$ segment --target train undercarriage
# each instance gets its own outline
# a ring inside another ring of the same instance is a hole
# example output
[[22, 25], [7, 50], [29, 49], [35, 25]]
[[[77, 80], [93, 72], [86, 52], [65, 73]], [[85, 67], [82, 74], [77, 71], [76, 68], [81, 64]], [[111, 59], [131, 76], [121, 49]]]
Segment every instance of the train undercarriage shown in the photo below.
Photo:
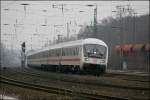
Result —
[[27, 66], [32, 68], [41, 70], [46, 71], [60, 72], [64, 73], [68, 73], [81, 74], [90, 74], [98, 76], [104, 74], [106, 70], [106, 66], [102, 65], [90, 64], [83, 64], [83, 68], [81, 69], [79, 65], [49, 65], [45, 64], [39, 65], [31, 65], [27, 64], [29, 65]]

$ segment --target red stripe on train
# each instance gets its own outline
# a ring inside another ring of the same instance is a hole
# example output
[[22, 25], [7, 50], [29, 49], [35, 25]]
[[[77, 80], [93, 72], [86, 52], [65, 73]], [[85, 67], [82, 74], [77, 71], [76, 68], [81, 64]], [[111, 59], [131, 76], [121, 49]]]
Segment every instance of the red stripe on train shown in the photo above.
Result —
[[[80, 61], [80, 59], [79, 58], [76, 58], [72, 59], [61, 59], [61, 61]], [[47, 61], [59, 61], [59, 59], [50, 59]]]

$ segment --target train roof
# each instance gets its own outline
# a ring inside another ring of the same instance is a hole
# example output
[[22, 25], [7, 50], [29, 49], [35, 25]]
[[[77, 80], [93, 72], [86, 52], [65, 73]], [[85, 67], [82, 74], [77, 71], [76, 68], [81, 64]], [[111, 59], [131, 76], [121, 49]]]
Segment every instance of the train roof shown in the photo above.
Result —
[[105, 44], [102, 40], [94, 38], [87, 38], [85, 39], [78, 40], [72, 41], [64, 42], [57, 44], [51, 45], [47, 47], [40, 49], [36, 50], [32, 51], [34, 50], [28, 52], [27, 55], [30, 55], [35, 54], [40, 52], [50, 50], [48, 49], [53, 49], [65, 47], [74, 46], [86, 44], [98, 44], [103, 45], [107, 47], [106, 42]]

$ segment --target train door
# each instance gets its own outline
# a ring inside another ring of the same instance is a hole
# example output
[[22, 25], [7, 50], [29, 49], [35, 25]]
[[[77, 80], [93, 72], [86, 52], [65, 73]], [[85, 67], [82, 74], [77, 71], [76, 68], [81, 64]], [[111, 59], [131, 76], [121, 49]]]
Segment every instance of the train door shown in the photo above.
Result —
[[58, 64], [57, 70], [60, 71], [62, 66], [61, 67], [62, 54], [62, 48], [58, 48], [60, 49], [57, 49], [57, 60], [58, 58], [57, 66]]
[[84, 62], [83, 64], [84, 58], [84, 51], [83, 46], [82, 44], [79, 48], [80, 60], [80, 67], [81, 71], [83, 68]]

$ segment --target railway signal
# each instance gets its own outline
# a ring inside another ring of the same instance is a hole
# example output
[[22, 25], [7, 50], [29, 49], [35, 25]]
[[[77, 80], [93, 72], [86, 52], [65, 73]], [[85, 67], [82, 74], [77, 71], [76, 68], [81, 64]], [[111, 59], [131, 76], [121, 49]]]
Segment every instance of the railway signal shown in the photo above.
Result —
[[25, 67], [25, 51], [26, 49], [25, 48], [26, 46], [24, 41], [21, 45], [22, 50], [21, 53], [21, 66], [24, 67]]
[[23, 42], [22, 45], [22, 52], [26, 53], [25, 52], [25, 42]]

